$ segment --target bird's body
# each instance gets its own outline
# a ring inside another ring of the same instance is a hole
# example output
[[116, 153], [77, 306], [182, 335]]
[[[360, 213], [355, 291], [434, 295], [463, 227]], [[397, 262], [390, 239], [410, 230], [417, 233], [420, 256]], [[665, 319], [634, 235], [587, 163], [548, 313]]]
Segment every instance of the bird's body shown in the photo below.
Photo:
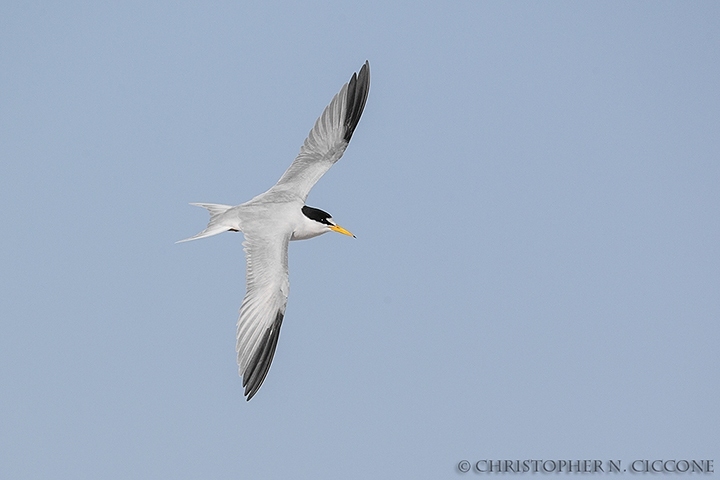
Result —
[[319, 179], [343, 154], [362, 114], [369, 90], [369, 65], [367, 61], [356, 76], [354, 73], [349, 83], [345, 84], [321, 115], [302, 146], [299, 154], [277, 183], [267, 191], [242, 204], [235, 206], [215, 204], [193, 204], [207, 209], [211, 217], [206, 229], [185, 241], [207, 237], [227, 231], [242, 231], [245, 238], [243, 244], [247, 259], [247, 292], [241, 306], [237, 329], [237, 360], [247, 399], [251, 400], [262, 384], [272, 361], [285, 311], [289, 292], [288, 267], [288, 241], [308, 239], [332, 231], [352, 236], [350, 232], [335, 224], [330, 214], [304, 204], [311, 188]]

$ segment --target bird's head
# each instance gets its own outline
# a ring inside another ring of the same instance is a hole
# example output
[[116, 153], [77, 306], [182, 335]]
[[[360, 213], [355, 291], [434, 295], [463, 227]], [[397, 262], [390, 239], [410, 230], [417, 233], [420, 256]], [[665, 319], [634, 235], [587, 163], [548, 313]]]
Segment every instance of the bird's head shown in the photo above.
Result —
[[308, 221], [304, 222], [302, 232], [295, 231], [294, 238], [298, 239], [309, 238], [331, 231], [333, 231], [356, 238], [352, 233], [335, 223], [330, 214], [322, 210], [313, 207], [303, 206], [302, 211], [303, 215]]

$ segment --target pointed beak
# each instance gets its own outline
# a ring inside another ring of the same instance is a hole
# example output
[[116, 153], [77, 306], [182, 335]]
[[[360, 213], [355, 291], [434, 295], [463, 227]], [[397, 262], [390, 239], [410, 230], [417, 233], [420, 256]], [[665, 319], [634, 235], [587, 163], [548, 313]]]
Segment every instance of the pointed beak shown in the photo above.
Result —
[[334, 231], [351, 237], [356, 238], [352, 233], [342, 227], [338, 225], [332, 225], [334, 226], [330, 226], [330, 229]]

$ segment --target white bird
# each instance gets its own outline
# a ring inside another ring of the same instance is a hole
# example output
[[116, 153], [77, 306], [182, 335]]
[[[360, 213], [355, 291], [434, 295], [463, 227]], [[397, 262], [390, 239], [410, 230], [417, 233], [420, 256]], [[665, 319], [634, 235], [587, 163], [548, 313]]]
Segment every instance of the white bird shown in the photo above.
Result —
[[368, 96], [370, 80], [369, 65], [367, 60], [358, 73], [354, 74], [335, 96], [317, 120], [292, 164], [273, 187], [245, 203], [235, 206], [200, 203], [190, 204], [206, 208], [211, 215], [206, 230], [177, 243], [208, 237], [227, 231], [241, 231], [245, 235], [243, 244], [247, 262], [247, 291], [241, 306], [237, 327], [236, 349], [239, 373], [243, 380], [244, 393], [248, 401], [257, 393], [269, 370], [277, 344], [289, 294], [288, 265], [288, 241], [307, 239], [332, 231], [355, 237], [352, 233], [335, 223], [331, 215], [322, 210], [304, 205], [310, 189], [342, 156], [358, 124]]

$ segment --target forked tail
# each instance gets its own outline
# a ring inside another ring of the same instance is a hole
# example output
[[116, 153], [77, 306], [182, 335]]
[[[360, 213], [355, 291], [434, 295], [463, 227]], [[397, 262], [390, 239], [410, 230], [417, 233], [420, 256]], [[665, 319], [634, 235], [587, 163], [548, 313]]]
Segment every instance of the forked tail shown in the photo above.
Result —
[[175, 243], [180, 243], [207, 237], [211, 236], [234, 229], [233, 225], [229, 225], [226, 221], [224, 213], [232, 207], [227, 205], [218, 204], [196, 203], [191, 203], [191, 205], [198, 206], [207, 209], [210, 215], [210, 219], [206, 228], [199, 233], [191, 237], [181, 240]]

